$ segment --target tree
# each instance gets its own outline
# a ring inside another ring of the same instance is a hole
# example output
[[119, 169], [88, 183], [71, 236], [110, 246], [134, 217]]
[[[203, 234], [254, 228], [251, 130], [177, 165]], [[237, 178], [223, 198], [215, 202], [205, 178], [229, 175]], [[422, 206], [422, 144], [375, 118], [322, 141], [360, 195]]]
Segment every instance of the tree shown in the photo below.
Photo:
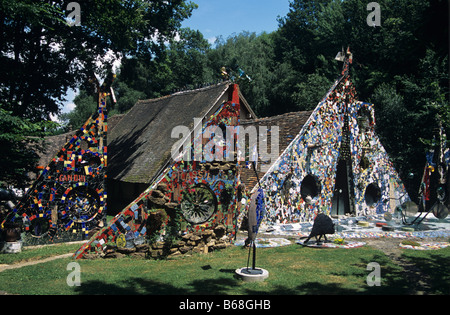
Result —
[[240, 81], [240, 87], [247, 100], [251, 105], [258, 116], [263, 116], [272, 115], [277, 113], [277, 108], [271, 103], [273, 96], [273, 85], [276, 77], [275, 68], [273, 63], [274, 53], [274, 44], [272, 34], [263, 33], [258, 35], [255, 33], [244, 32], [230, 37], [225, 40], [220, 37], [216, 42], [216, 48], [208, 52], [208, 67], [213, 78], [221, 78], [221, 73], [220, 68], [225, 67], [231, 69], [235, 74], [239, 75], [239, 69], [251, 78], [251, 81]]
[[73, 102], [76, 106], [75, 109], [68, 113], [64, 113], [59, 116], [59, 118], [64, 124], [67, 129], [71, 129], [76, 130], [80, 128], [86, 121], [89, 117], [97, 111], [98, 103], [98, 99], [94, 95], [90, 94], [85, 90], [81, 90], [75, 97]]
[[[179, 29], [176, 36], [159, 47], [156, 53], [142, 53], [138, 55], [123, 58], [113, 85], [117, 101], [116, 107], [110, 109], [109, 115], [127, 112], [140, 99], [150, 99], [167, 95], [178, 89], [191, 88], [211, 80], [207, 68], [207, 59], [206, 55], [211, 46], [199, 31], [194, 31], [188, 28]], [[85, 89], [81, 89], [74, 100], [76, 107], [72, 112], [60, 115], [60, 119], [65, 121], [73, 127], [80, 126], [96, 110], [96, 102]]]
[[424, 164], [427, 139], [432, 140], [433, 129], [438, 126], [436, 118], [438, 113], [448, 131], [449, 105], [448, 82], [448, 2], [440, 0], [423, 1], [417, 0], [377, 0], [381, 8], [381, 27], [371, 27], [366, 24], [368, 1], [358, 0], [293, 0], [290, 5], [290, 10], [286, 17], [279, 19], [280, 25], [275, 37], [275, 61], [279, 64], [281, 69], [292, 69], [290, 75], [279, 81], [274, 87], [283, 107], [287, 110], [295, 107], [308, 109], [319, 101], [320, 90], [323, 84], [334, 79], [339, 72], [341, 64], [333, 60], [337, 52], [348, 45], [354, 54], [351, 76], [358, 92], [358, 99], [374, 102], [377, 121], [377, 132], [405, 182], [409, 173], [416, 173], [416, 180], [408, 188], [411, 195], [415, 195], [418, 188], [418, 181]]
[[42, 137], [48, 133], [44, 130], [50, 130], [56, 127], [54, 123], [50, 122], [34, 123], [27, 119], [20, 118], [5, 110], [0, 105], [0, 146], [2, 149], [2, 160], [0, 164], [0, 182], [4, 182], [14, 186], [24, 188], [26, 182], [28, 178], [28, 173], [35, 169], [35, 163], [40, 159], [36, 151], [42, 148]]
[[[66, 20], [68, 1], [14, 0], [0, 0], [0, 65], [0, 108], [6, 113], [0, 117], [5, 127], [21, 120], [26, 125], [50, 121], [50, 115], [59, 113], [67, 90], [81, 87], [94, 72], [102, 76], [112, 60], [125, 56], [151, 55], [167, 40], [174, 36], [183, 19], [188, 18], [196, 5], [186, 0], [148, 0], [144, 1], [132, 0], [116, 0], [100, 1], [88, 0], [81, 2], [81, 26], [70, 26]], [[30, 135], [30, 131], [36, 131], [35, 136], [42, 136], [36, 129], [19, 128], [12, 132], [20, 138], [8, 137], [4, 144], [14, 148], [22, 135]], [[18, 160], [22, 161], [25, 168], [30, 169], [32, 159], [28, 160], [31, 155], [23, 150], [17, 150], [10, 153]], [[4, 170], [13, 176], [19, 170], [4, 166]]]
[[60, 110], [65, 92], [69, 88], [75, 89], [85, 82], [92, 72], [101, 73], [110, 55], [117, 59], [121, 56], [145, 54], [151, 53], [168, 38], [173, 37], [182, 20], [189, 16], [196, 5], [183, 0], [161, 1], [126, 1], [122, 0], [102, 1], [83, 1], [81, 7], [81, 26], [69, 26], [65, 20], [65, 11], [69, 1], [58, 1], [46, 2], [35, 0], [23, 0], [19, 1], [1, 0], [0, 4], [3, 23], [1, 29], [1, 62], [3, 66], [0, 70], [0, 96], [5, 102], [5, 106], [17, 116], [30, 118], [37, 121], [48, 119], [50, 114], [57, 114]]

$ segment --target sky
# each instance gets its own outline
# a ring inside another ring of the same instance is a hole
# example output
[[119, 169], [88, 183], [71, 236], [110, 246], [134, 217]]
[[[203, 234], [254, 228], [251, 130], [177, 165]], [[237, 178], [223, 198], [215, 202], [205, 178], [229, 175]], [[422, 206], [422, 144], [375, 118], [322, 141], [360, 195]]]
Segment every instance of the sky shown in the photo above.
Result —
[[[270, 33], [278, 29], [277, 17], [285, 17], [289, 11], [289, 6], [290, 0], [194, 0], [190, 0], [198, 5], [198, 9], [193, 11], [191, 17], [182, 23], [182, 27], [188, 27], [194, 30], [199, 30], [212, 45], [220, 35], [225, 39], [234, 34], [238, 34], [244, 31], [253, 32], [257, 34], [264, 32]], [[62, 111], [64, 113], [69, 112], [75, 108], [73, 101], [76, 92], [69, 90]]]
[[194, 10], [191, 17], [182, 23], [182, 27], [189, 27], [195, 30], [199, 30], [210, 43], [214, 43], [215, 39], [220, 35], [225, 39], [234, 34], [238, 34], [244, 31], [254, 32], [259, 34], [265, 31], [269, 33], [278, 29], [277, 17], [282, 17], [286, 16], [289, 10], [289, 0], [190, 0], [198, 5], [198, 9]]

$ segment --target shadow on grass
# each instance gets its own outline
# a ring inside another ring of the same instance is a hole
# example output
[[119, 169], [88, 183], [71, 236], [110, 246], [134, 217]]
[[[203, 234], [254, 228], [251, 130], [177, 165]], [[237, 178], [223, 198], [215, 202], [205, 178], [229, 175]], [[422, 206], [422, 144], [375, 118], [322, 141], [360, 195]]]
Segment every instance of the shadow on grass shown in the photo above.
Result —
[[216, 278], [200, 279], [192, 280], [181, 287], [152, 280], [134, 277], [122, 282], [113, 284], [100, 281], [93, 281], [83, 282], [81, 286], [75, 289], [75, 294], [86, 295], [105, 294], [110, 295], [224, 295], [235, 294], [258, 295], [335, 295], [390, 294], [407, 294], [408, 282], [402, 278], [402, 270], [394, 267], [382, 267], [382, 287], [369, 287], [365, 282], [369, 271], [349, 274], [343, 273], [329, 273], [334, 276], [358, 278], [360, 283], [354, 288], [345, 286], [339, 283], [331, 283], [309, 282], [302, 283], [294, 287], [289, 287], [270, 283], [270, 276], [265, 285], [257, 285], [247, 284], [238, 279], [234, 275], [234, 270], [228, 269], [220, 269], [219, 272], [225, 275]]
[[442, 294], [446, 295], [450, 294], [450, 275], [449, 252], [446, 248], [445, 250], [439, 250], [429, 253], [411, 250], [405, 250], [402, 257], [414, 264], [420, 271], [428, 276], [430, 294]]
[[[212, 272], [207, 278], [193, 279], [181, 285], [176, 286], [169, 283], [135, 277], [113, 284], [96, 280], [83, 282], [81, 287], [75, 289], [77, 294], [152, 295], [225, 295], [236, 294], [259, 295], [390, 295], [405, 295], [414, 294], [418, 290], [422, 290], [417, 285], [417, 274], [406, 273], [404, 268], [391, 261], [389, 257], [382, 254], [351, 261], [350, 268], [340, 268], [329, 272], [324, 276], [329, 278], [328, 282], [318, 281], [300, 282], [290, 286], [277, 283], [276, 276], [271, 276], [262, 284], [258, 285], [245, 283], [234, 277], [234, 269], [223, 268], [217, 269], [209, 265], [199, 266], [205, 273]], [[403, 257], [419, 268], [421, 273], [426, 274], [430, 282], [425, 294], [450, 294], [450, 264], [448, 264], [448, 252], [424, 253], [418, 253], [411, 251], [405, 251]], [[366, 281], [372, 270], [367, 270], [367, 265], [372, 262], [380, 263], [381, 271], [381, 286], [369, 286]], [[340, 279], [333, 283], [333, 277]]]
[[237, 285], [238, 285], [238, 280], [226, 278], [220, 278], [200, 280], [195, 280], [191, 282], [183, 288], [177, 287], [169, 284], [151, 280], [138, 278], [131, 278], [126, 281], [116, 284], [107, 283], [100, 281], [92, 281], [84, 282], [80, 287], [76, 287], [75, 292], [81, 295], [93, 295], [98, 294], [105, 295], [225, 295]]

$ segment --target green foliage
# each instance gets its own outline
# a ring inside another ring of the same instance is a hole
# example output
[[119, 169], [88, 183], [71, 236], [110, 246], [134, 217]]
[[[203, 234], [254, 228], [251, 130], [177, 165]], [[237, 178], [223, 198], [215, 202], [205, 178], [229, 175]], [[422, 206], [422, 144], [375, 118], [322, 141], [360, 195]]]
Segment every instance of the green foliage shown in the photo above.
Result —
[[[8, 136], [7, 157], [2, 165], [2, 178], [9, 179], [23, 177], [36, 159], [36, 153], [23, 145], [25, 140], [18, 135], [33, 135], [26, 128], [34, 128], [29, 124], [49, 121], [52, 116], [60, 113], [67, 89], [81, 89], [93, 72], [102, 76], [114, 60], [123, 56], [148, 56], [156, 53], [165, 42], [175, 36], [176, 30], [180, 28], [182, 20], [186, 19], [197, 5], [187, 0], [160, 1], [162, 0], [130, 1], [119, 0], [99, 1], [89, 0], [80, 2], [81, 10], [81, 26], [70, 26], [66, 20], [68, 1], [12, 0], [0, 0], [0, 65], [0, 98], [3, 108], [8, 114], [3, 113], [5, 132], [8, 125], [26, 121], [22, 129], [4, 133], [3, 139]], [[94, 112], [91, 100], [85, 100], [86, 94], [82, 91], [76, 101], [79, 106], [76, 112], [64, 117], [76, 129]], [[125, 107], [129, 108], [136, 99], [143, 96], [141, 92], [130, 90], [124, 85], [121, 90]]]
[[28, 177], [28, 172], [35, 171], [35, 165], [39, 157], [36, 152], [42, 145], [42, 137], [47, 134], [52, 130], [57, 127], [57, 123], [44, 121], [40, 123], [34, 123], [27, 119], [20, 118], [11, 114], [12, 112], [3, 109], [0, 103], [0, 146], [2, 149], [2, 161], [0, 164], [0, 181], [15, 185], [23, 188]]
[[216, 47], [208, 53], [208, 63], [212, 76], [218, 78], [220, 77], [220, 69], [224, 66], [235, 71], [242, 69], [251, 79], [251, 81], [245, 81], [240, 84], [240, 88], [254, 110], [261, 115], [267, 115], [271, 114], [271, 98], [273, 97], [270, 85], [274, 81], [273, 52], [273, 38], [271, 34], [263, 33], [258, 36], [254, 33], [245, 32], [231, 37], [226, 40], [220, 37], [216, 42]]
[[[139, 99], [162, 97], [180, 89], [190, 89], [222, 78], [220, 69], [224, 66], [235, 71], [241, 69], [252, 79], [240, 82], [241, 90], [258, 116], [269, 116], [294, 111], [313, 109], [341, 71], [342, 64], [334, 59], [338, 51], [349, 46], [354, 55], [351, 74], [359, 99], [374, 102], [377, 121], [377, 132], [403, 178], [412, 171], [419, 179], [424, 160], [424, 153], [432, 138], [432, 132], [440, 120], [450, 134], [449, 84], [448, 71], [448, 3], [444, 0], [379, 0], [381, 11], [381, 27], [367, 26], [367, 0], [292, 0], [287, 15], [278, 19], [279, 27], [276, 32], [258, 34], [246, 32], [226, 38], [219, 38], [213, 48], [198, 30], [180, 29], [181, 21], [189, 17], [197, 5], [188, 1], [110, 1], [105, 5], [99, 1], [83, 1], [81, 27], [69, 27], [65, 21], [65, 2], [61, 1], [54, 5], [32, 0], [13, 1], [0, 0], [0, 17], [6, 20], [2, 28], [0, 83], [0, 97], [5, 103], [4, 108], [16, 116], [38, 121], [58, 112], [65, 92], [68, 88], [80, 87], [80, 94], [75, 98], [76, 110], [60, 117], [77, 129], [95, 110], [96, 102], [81, 84], [92, 70], [100, 71], [95, 60], [105, 61], [107, 50], [117, 57], [123, 57], [114, 87], [118, 101], [116, 108], [110, 110], [110, 114], [127, 112]], [[419, 183], [411, 182], [410, 193], [416, 191]]]

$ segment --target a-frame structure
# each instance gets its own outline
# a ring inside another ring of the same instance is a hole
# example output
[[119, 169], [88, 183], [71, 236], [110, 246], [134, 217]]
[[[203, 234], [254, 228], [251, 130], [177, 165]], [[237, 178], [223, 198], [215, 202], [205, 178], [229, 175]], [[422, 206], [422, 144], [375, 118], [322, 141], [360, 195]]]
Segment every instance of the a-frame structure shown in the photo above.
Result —
[[98, 109], [58, 152], [34, 182], [20, 202], [6, 217], [1, 224], [2, 229], [9, 224], [14, 224], [22, 228], [22, 241], [24, 245], [45, 244], [55, 242], [63, 242], [87, 239], [90, 232], [103, 226], [106, 221], [106, 200], [107, 196], [105, 184], [107, 161], [107, 99], [109, 95], [115, 101], [111, 85], [115, 75], [110, 74], [101, 86], [94, 76], [91, 82], [98, 96]]
[[373, 105], [357, 100], [356, 93], [349, 74], [349, 67], [352, 62], [352, 54], [348, 51], [341, 54], [344, 65], [341, 75], [315, 109], [304, 126], [286, 149], [261, 179], [260, 183], [265, 193], [266, 214], [263, 223], [268, 225], [312, 221], [319, 212], [335, 216], [347, 214], [357, 216], [380, 214], [392, 211], [399, 205], [409, 199], [405, 189], [387, 154], [375, 132], [375, 118]]
[[[240, 180], [237, 160], [226, 161], [207, 160], [202, 152], [195, 152], [199, 148], [196, 144], [201, 143], [200, 150], [207, 151], [221, 151], [226, 150], [226, 141], [212, 146], [207, 146], [211, 139], [205, 136], [208, 127], [217, 127], [223, 129], [240, 125], [241, 114], [244, 106], [241, 100], [238, 84], [223, 83], [205, 90], [219, 88], [225, 91], [219, 99], [221, 103], [211, 107], [211, 112], [202, 117], [198, 117], [198, 125], [191, 130], [191, 137], [185, 141], [191, 145], [178, 152], [180, 156], [193, 158], [188, 160], [170, 158], [168, 163], [157, 177], [150, 183], [149, 187], [110, 221], [108, 225], [99, 231], [73, 255], [76, 260], [88, 254], [101, 255], [111, 248], [122, 248], [144, 243], [148, 237], [154, 242], [182, 234], [210, 230], [222, 225], [225, 229], [225, 233], [231, 240], [237, 229], [236, 223], [239, 205], [237, 197]], [[164, 102], [163, 109], [175, 108], [181, 110], [178, 99], [185, 100], [182, 95], [173, 94], [158, 101]], [[190, 102], [201, 102], [193, 93], [194, 97], [184, 106], [193, 106]], [[194, 158], [198, 153], [203, 157], [200, 161]], [[159, 119], [152, 119], [153, 122], [163, 120]], [[127, 115], [133, 115], [132, 111]]]

